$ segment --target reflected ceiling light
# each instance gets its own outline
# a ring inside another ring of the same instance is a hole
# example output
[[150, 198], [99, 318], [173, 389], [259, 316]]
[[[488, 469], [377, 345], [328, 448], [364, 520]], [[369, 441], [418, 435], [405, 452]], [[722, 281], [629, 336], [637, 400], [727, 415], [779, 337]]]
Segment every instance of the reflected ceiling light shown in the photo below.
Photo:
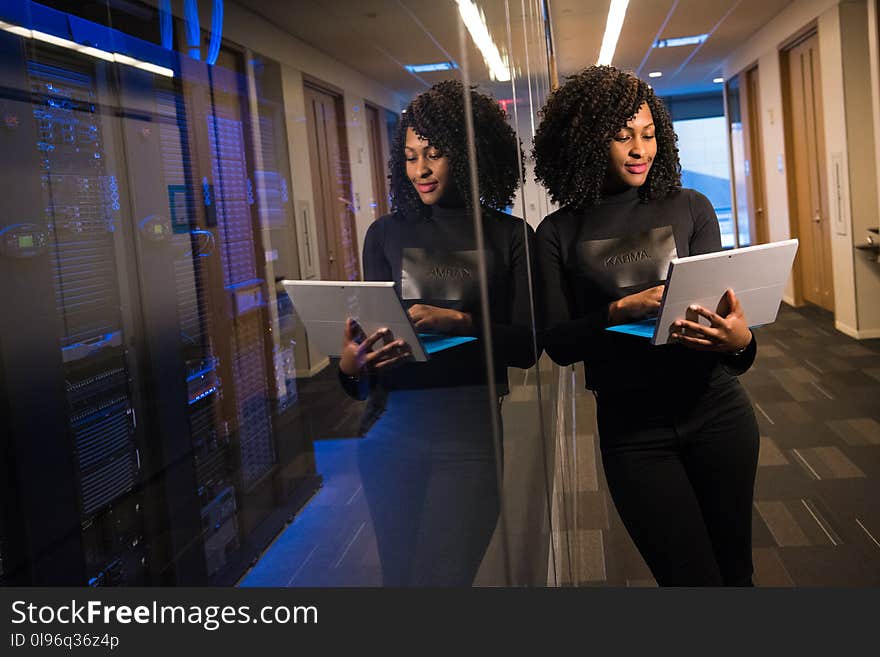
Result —
[[684, 46], [697, 45], [701, 44], [707, 40], [709, 36], [709, 33], [704, 34], [674, 38], [662, 39], [654, 42], [653, 48], [678, 47]]
[[722, 83], [724, 82], [724, 78], [722, 77], [717, 77], [713, 79], [713, 83]]
[[630, 0], [611, 0], [604, 34], [597, 65], [610, 65], [613, 59], [619, 37], [622, 27], [629, 1]]
[[32, 31], [28, 29], [1, 21], [0, 22], [0, 29], [15, 34], [29, 38], [33, 37], [32, 36]]
[[657, 78], [662, 77], [663, 73], [659, 71], [653, 71], [655, 72], [651, 72], [648, 74], [650, 78]]
[[120, 53], [114, 53], [113, 55], [116, 62], [129, 65], [137, 68], [168, 77], [173, 77], [174, 73], [172, 69], [161, 66], [129, 57]]
[[413, 65], [405, 65], [405, 69], [412, 73], [421, 73], [443, 71], [457, 69], [458, 67], [456, 63], [451, 61], [442, 62]]
[[120, 53], [112, 53], [96, 48], [84, 45], [46, 33], [0, 21], [0, 29], [23, 37], [30, 38], [74, 51], [109, 62], [114, 62], [132, 66], [168, 77], [175, 77], [172, 69], [136, 59]]
[[507, 64], [502, 57], [491, 37], [482, 12], [471, 0], [456, 0], [461, 18], [468, 30], [475, 44], [480, 51], [490, 71], [490, 77], [502, 83], [510, 80], [510, 71]]
[[79, 46], [76, 50], [84, 54], [107, 61], [114, 62], [116, 61], [115, 54], [95, 48], [87, 46]]
[[77, 43], [35, 30], [33, 30], [29, 36], [37, 40], [61, 47], [76, 50], [80, 47]]

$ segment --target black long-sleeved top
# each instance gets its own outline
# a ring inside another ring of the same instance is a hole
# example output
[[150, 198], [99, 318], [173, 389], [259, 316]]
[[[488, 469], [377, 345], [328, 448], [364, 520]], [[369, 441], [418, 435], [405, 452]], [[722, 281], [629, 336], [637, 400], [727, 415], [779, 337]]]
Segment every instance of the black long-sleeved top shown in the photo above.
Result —
[[719, 361], [735, 374], [744, 373], [754, 361], [756, 347], [754, 337], [746, 352], [736, 357], [692, 350], [679, 345], [652, 346], [647, 339], [605, 330], [609, 323], [609, 304], [623, 297], [662, 283], [666, 276], [670, 259], [721, 250], [720, 232], [717, 218], [708, 199], [694, 190], [683, 189], [663, 199], [644, 203], [640, 202], [637, 187], [620, 194], [604, 197], [601, 203], [579, 213], [564, 208], [546, 217], [537, 230], [537, 249], [544, 323], [543, 346], [554, 361], [563, 365], [584, 361], [587, 388], [597, 390], [657, 389], [706, 381]]
[[[469, 313], [473, 319], [471, 333], [477, 340], [432, 354], [427, 363], [406, 363], [382, 375], [383, 386], [388, 389], [423, 388], [485, 384], [487, 380], [484, 355], [477, 252], [472, 215], [463, 207], [452, 208], [432, 206], [427, 216], [414, 216], [395, 213], [380, 217], [367, 231], [363, 251], [364, 279], [374, 281], [392, 281], [406, 308], [416, 304], [425, 304]], [[491, 333], [496, 381], [500, 391], [507, 391], [507, 366], [527, 368], [535, 363], [525, 247], [526, 233], [533, 248], [534, 232], [523, 220], [483, 207], [482, 221], [486, 251]], [[363, 396], [363, 386], [345, 385], [350, 394]]]

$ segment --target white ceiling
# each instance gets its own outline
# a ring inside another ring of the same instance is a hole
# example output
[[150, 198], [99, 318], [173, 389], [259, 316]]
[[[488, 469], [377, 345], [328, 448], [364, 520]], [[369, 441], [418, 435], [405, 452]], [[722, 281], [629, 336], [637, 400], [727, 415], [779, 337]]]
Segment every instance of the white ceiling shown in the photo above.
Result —
[[[791, 0], [630, 0], [613, 65], [634, 71], [646, 80], [649, 72], [660, 71], [664, 76], [649, 80], [660, 96], [709, 91], [713, 89], [712, 79], [721, 75], [721, 62], [732, 52], [780, 12]], [[609, 1], [550, 0], [560, 74], [570, 74], [597, 60], [600, 49]], [[651, 47], [655, 40], [704, 34], [711, 36], [700, 46], [655, 49]]]
[[[416, 64], [448, 60], [463, 61], [459, 46], [457, 11], [454, 0], [298, 0], [292, 3], [275, 0], [234, 0], [293, 35], [408, 98], [451, 74], [444, 72], [413, 75], [403, 69], [403, 64]], [[635, 71], [646, 78], [650, 71], [661, 71], [663, 76], [650, 81], [661, 96], [717, 90], [711, 79], [719, 75], [722, 60], [793, 0], [630, 0], [613, 65]], [[559, 75], [571, 74], [596, 62], [603, 35], [609, 0], [550, 0]], [[539, 3], [535, 0], [509, 0], [511, 30], [508, 42], [505, 0], [485, 0], [476, 2], [483, 10], [494, 40], [504, 52], [511, 51], [520, 76], [526, 73], [526, 45], [529, 51], [529, 67], [547, 70], [541, 60], [543, 36], [534, 17]], [[652, 49], [654, 40], [703, 33], [712, 34], [702, 46]], [[483, 59], [468, 37], [468, 52], [472, 79], [493, 91]]]

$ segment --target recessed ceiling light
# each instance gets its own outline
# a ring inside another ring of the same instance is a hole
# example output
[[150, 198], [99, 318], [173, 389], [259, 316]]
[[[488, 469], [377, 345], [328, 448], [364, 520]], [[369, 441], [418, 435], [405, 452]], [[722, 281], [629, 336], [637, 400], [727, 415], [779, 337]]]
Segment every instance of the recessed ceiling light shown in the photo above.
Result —
[[707, 40], [710, 34], [701, 34], [699, 35], [662, 39], [654, 42], [653, 46], [654, 48], [677, 47], [701, 44]]
[[452, 70], [457, 68], [456, 62], [448, 61], [441, 62], [413, 65], [406, 65], [405, 69], [412, 73], [421, 73], [441, 71]]
[[724, 78], [722, 77], [717, 77], [713, 79], [713, 83], [722, 83], [724, 82]]
[[650, 78], [658, 78], [663, 76], [662, 72], [658, 71], [653, 71], [655, 72], [651, 72], [648, 74]]

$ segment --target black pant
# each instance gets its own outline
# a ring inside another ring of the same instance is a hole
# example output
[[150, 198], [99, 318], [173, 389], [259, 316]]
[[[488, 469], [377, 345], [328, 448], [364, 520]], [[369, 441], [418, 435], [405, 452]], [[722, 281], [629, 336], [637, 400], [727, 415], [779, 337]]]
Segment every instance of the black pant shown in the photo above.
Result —
[[358, 445], [358, 465], [364, 492], [368, 503], [385, 586], [471, 586], [481, 564], [497, 523], [500, 509], [488, 392], [484, 386], [422, 390], [396, 390], [389, 393], [385, 412]]
[[694, 390], [677, 386], [663, 393], [598, 394], [598, 422], [603, 465], [612, 498], [627, 529], [660, 586], [752, 585], [751, 525], [753, 493], [759, 445], [759, 431], [750, 400], [738, 381], [719, 368], [708, 383]]

